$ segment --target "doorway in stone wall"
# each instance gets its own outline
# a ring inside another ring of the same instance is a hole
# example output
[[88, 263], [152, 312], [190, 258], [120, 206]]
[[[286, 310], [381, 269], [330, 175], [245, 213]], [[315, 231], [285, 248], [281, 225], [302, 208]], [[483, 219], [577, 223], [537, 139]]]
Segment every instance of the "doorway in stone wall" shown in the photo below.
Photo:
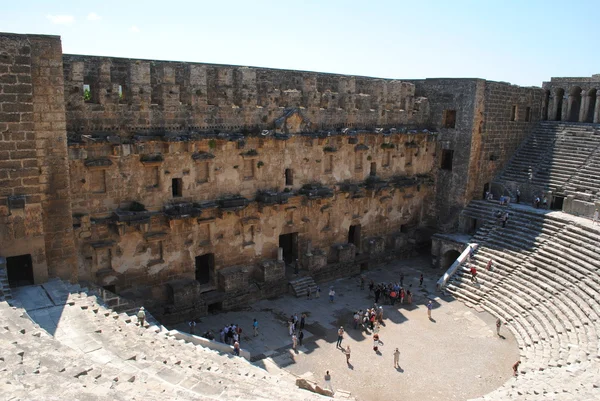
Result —
[[360, 250], [361, 238], [361, 225], [352, 225], [349, 227], [348, 236], [348, 243], [354, 244], [356, 248], [356, 253], [358, 254]]
[[6, 258], [8, 279], [10, 287], [14, 287], [30, 285], [34, 285], [34, 280], [32, 259], [30, 254], [15, 256]]
[[283, 258], [286, 264], [292, 264], [298, 257], [298, 247], [297, 243], [298, 239], [298, 232], [294, 233], [284, 234], [279, 236], [279, 247], [283, 249]]
[[489, 183], [485, 183], [487, 184], [484, 184], [483, 191], [482, 199], [486, 199], [486, 196], [489, 190], [490, 190], [490, 186]]
[[565, 197], [563, 196], [553, 196], [552, 201], [550, 207], [553, 210], [557, 210], [562, 211]]
[[208, 254], [200, 255], [195, 258], [195, 277], [199, 284], [203, 285], [212, 283], [214, 274], [214, 256], [213, 252]]

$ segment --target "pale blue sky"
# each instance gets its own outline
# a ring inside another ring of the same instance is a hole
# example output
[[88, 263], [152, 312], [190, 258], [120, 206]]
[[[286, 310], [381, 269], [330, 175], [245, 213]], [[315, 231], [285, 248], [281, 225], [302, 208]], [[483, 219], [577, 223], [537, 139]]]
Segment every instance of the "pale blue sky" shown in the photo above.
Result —
[[600, 72], [600, 0], [442, 0], [340, 1], [336, 0], [274, 1], [249, 0], [243, 1], [171, 1], [125, 0], [83, 1], [79, 0], [51, 1], [4, 2], [0, 15], [0, 31], [61, 35], [64, 53], [216, 63], [294, 69], [392, 78], [473, 77], [536, 86], [553, 76], [588, 76]]

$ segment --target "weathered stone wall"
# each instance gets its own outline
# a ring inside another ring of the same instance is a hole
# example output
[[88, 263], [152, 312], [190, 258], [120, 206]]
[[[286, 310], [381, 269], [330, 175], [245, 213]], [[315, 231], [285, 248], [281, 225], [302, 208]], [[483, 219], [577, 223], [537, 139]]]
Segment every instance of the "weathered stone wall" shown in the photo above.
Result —
[[[419, 124], [427, 111], [427, 100], [414, 98], [414, 85], [396, 80], [368, 78], [309, 72], [208, 64], [141, 60], [88, 56], [64, 55], [64, 68], [68, 129], [83, 132], [103, 130], [108, 131], [138, 130], [158, 127], [176, 129], [184, 128], [233, 130], [254, 128], [269, 128], [286, 108], [301, 108], [311, 125], [311, 129], [342, 127], [368, 127]], [[84, 100], [84, 86], [90, 90], [90, 99]]]
[[[470, 79], [427, 79], [425, 80], [412, 81], [416, 86], [416, 96], [428, 97], [430, 112], [428, 122], [438, 133], [438, 139], [442, 152], [445, 150], [453, 152], [451, 169], [438, 168], [436, 180], [436, 211], [437, 225], [441, 231], [451, 231], [455, 229], [459, 212], [469, 201], [467, 193], [472, 157], [473, 136], [477, 129], [475, 121], [479, 113], [476, 113], [482, 101], [482, 80]], [[453, 127], [447, 125], [445, 119], [449, 111], [456, 111], [455, 123]], [[441, 167], [441, 156], [439, 154], [437, 167]]]
[[483, 114], [478, 130], [474, 133], [473, 138], [480, 141], [480, 151], [474, 155], [479, 159], [474, 163], [475, 171], [470, 176], [470, 198], [481, 199], [484, 195], [484, 185], [492, 182], [493, 178], [502, 170], [524, 140], [531, 132], [535, 124], [540, 120], [543, 95], [543, 89], [532, 87], [521, 87], [499, 82], [485, 81], [484, 103], [482, 108]]
[[32, 254], [34, 282], [44, 282], [49, 275], [73, 280], [75, 271], [70, 202], [62, 73], [62, 55], [60, 38], [47, 36], [0, 34], [0, 82], [2, 90], [0, 94], [0, 254], [5, 257]]
[[[161, 161], [141, 162], [137, 144], [111, 144], [105, 141], [95, 144], [74, 144], [70, 147], [73, 206], [79, 255], [80, 277], [123, 289], [137, 284], [160, 285], [174, 279], [195, 277], [195, 256], [215, 254], [215, 273], [233, 266], [246, 267], [248, 277], [260, 276], [259, 266], [263, 260], [276, 260], [280, 234], [298, 233], [298, 257], [303, 261], [310, 242], [313, 250], [320, 249], [332, 259], [330, 247], [334, 244], [347, 242], [349, 225], [360, 225], [364, 252], [371, 252], [370, 240], [379, 237], [386, 238], [390, 247], [395, 246], [390, 235], [403, 227], [413, 229], [429, 223], [428, 205], [432, 204], [433, 178], [430, 171], [436, 157], [435, 135], [410, 133], [383, 135], [361, 133], [324, 138], [298, 135], [284, 141], [274, 138], [246, 138], [242, 149], [238, 142], [211, 138], [178, 142], [142, 141], [140, 146], [163, 149]], [[121, 215], [134, 201], [144, 205], [148, 211], [138, 213], [138, 218], [128, 221]], [[173, 197], [172, 177], [183, 179], [183, 197]], [[285, 186], [285, 167], [294, 169], [293, 184]], [[191, 209], [171, 214], [170, 209], [189, 204]], [[371, 163], [377, 164], [377, 177], [369, 177]], [[215, 157], [194, 160], [199, 151]], [[149, 170], [152, 177], [159, 177], [157, 186], [149, 182]], [[256, 174], [249, 178], [244, 172], [246, 166]], [[260, 190], [271, 190], [269, 197], [261, 197]], [[305, 187], [315, 183], [322, 185], [320, 190]], [[322, 165], [329, 156], [331, 171]], [[234, 194], [246, 197], [236, 200], [230, 197]]]
[[[471, 199], [483, 197], [484, 184], [491, 183], [492, 179], [504, 166], [540, 118], [543, 96], [542, 89], [520, 87], [506, 83], [487, 81], [479, 79], [428, 79], [414, 82], [416, 86], [416, 96], [424, 96], [429, 100], [430, 115], [428, 123], [439, 132], [438, 139], [443, 152], [447, 150], [453, 151], [451, 170], [444, 168], [444, 156], [439, 157], [440, 167], [437, 174], [436, 200], [439, 228], [443, 231], [453, 231], [457, 226], [459, 212]], [[457, 113], [454, 124], [449, 123], [447, 113], [453, 110]]]

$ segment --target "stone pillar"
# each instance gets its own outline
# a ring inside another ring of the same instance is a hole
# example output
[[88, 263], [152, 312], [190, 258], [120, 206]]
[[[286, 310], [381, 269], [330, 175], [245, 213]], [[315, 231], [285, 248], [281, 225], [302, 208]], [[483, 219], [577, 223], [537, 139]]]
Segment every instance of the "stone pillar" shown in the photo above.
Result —
[[570, 95], [563, 97], [562, 113], [561, 118], [562, 121], [567, 121], [568, 119], [572, 101], [572, 97]]
[[281, 247], [278, 248], [277, 261], [279, 262], [283, 261], [283, 248]]
[[594, 114], [593, 121], [595, 123], [600, 123], [600, 93], [598, 93], [596, 99]]
[[552, 121], [556, 121], [557, 119], [557, 115], [558, 99], [559, 99], [556, 93], [554, 92], [549, 100], [550, 100], [551, 104], [549, 108], [549, 111], [548, 120]]
[[579, 114], [578, 121], [581, 122], [585, 122], [589, 105], [589, 97], [587, 91], [583, 90], [581, 93], [581, 98]]

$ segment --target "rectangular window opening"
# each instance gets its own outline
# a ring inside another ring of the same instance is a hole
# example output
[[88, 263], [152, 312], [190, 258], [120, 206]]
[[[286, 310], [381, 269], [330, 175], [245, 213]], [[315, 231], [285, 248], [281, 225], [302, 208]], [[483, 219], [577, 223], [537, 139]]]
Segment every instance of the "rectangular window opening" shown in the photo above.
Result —
[[526, 107], [525, 114], [525, 120], [526, 122], [530, 122], [531, 120], [531, 107]]
[[172, 179], [172, 196], [175, 197], [182, 197], [183, 184], [182, 179], [183, 178], [176, 178]]
[[444, 149], [442, 152], [441, 169], [450, 171], [452, 170], [453, 154], [454, 150]]
[[286, 186], [290, 186], [293, 185], [293, 170], [291, 169], [285, 169], [285, 184]]
[[515, 105], [514, 104], [511, 108], [511, 114], [510, 121], [516, 121], [517, 117], [517, 106]]
[[442, 124], [444, 128], [448, 128], [452, 129], [455, 128], [456, 122], [456, 110], [444, 110], [443, 115], [443, 122]]

